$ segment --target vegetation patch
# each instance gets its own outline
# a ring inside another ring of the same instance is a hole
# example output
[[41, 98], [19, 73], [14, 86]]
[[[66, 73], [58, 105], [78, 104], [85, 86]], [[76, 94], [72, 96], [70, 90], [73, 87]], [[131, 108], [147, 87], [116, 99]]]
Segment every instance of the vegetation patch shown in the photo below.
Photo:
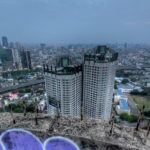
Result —
[[132, 96], [134, 101], [136, 104], [139, 110], [142, 109], [143, 105], [145, 105], [145, 111], [150, 111], [150, 97], [148, 96]]
[[121, 119], [125, 121], [127, 121], [131, 123], [136, 122], [138, 121], [138, 117], [133, 115], [129, 115], [128, 113], [122, 113], [120, 116]]

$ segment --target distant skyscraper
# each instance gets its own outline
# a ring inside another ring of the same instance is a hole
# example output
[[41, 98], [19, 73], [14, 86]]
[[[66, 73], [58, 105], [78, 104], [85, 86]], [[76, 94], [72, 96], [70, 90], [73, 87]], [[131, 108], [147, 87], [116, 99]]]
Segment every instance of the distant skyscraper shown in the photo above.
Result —
[[45, 49], [46, 48], [46, 44], [42, 43], [41, 42], [40, 47], [41, 49]]
[[45, 83], [48, 100], [48, 105], [49, 109], [48, 109], [50, 114], [54, 114], [56, 110], [58, 102], [60, 106], [61, 115], [67, 115], [80, 117], [81, 100], [82, 84], [82, 66], [75, 66], [71, 63], [71, 59], [68, 58], [70, 57], [62, 57], [62, 59], [61, 57], [54, 68], [54, 66], [52, 67], [47, 66], [44, 70], [45, 70]]
[[3, 36], [2, 39], [2, 46], [8, 48], [8, 40], [6, 36]]
[[32, 69], [31, 62], [30, 51], [28, 50], [23, 50], [21, 51], [20, 52], [21, 60], [22, 66], [25, 70], [26, 67], [28, 69]]
[[4, 71], [5, 70], [12, 69], [13, 65], [13, 56], [12, 49], [4, 48], [0, 48], [0, 59], [2, 63]]
[[127, 50], [128, 48], [128, 44], [126, 42], [124, 45], [124, 50]]
[[15, 44], [15, 48], [19, 50], [19, 51], [23, 50], [23, 46], [22, 45], [20, 42], [16, 42]]
[[0, 71], [3, 71], [3, 67], [1, 59], [0, 60]]
[[13, 55], [13, 59], [14, 65], [16, 69], [21, 69], [22, 68], [21, 59], [18, 49], [12, 49]]
[[98, 46], [93, 54], [85, 54], [84, 58], [84, 62], [83, 69], [84, 70], [83, 75], [83, 103], [84, 115], [88, 117], [100, 118], [104, 120], [109, 120], [110, 118], [112, 103], [114, 85], [115, 71], [115, 61], [117, 60], [118, 54], [113, 51], [105, 46]]
[[31, 58], [30, 51], [28, 50], [26, 50], [26, 54], [27, 62], [28, 69], [30, 69], [31, 71], [32, 67], [31, 62]]
[[9, 48], [14, 49], [14, 44], [15, 43], [11, 42], [10, 41]]

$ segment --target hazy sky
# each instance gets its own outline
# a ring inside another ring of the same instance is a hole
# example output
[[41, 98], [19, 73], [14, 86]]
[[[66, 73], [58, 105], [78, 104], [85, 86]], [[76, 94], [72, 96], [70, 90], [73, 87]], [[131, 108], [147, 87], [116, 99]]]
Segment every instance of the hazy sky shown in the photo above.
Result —
[[43, 42], [52, 44], [65, 43], [107, 43], [122, 42], [145, 43], [150, 43], [150, 0], [0, 0], [0, 36], [5, 35], [8, 37], [9, 41], [18, 41], [28, 43], [39, 43]]

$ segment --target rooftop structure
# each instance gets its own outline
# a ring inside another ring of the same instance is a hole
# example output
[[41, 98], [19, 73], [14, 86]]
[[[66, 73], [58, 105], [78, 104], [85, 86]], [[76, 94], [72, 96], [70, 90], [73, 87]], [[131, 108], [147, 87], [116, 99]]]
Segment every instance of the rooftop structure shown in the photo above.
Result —
[[94, 51], [94, 53], [86, 54], [84, 56], [84, 60], [87, 61], [91, 61], [99, 63], [105, 63], [112, 62], [116, 61], [118, 57], [118, 53], [111, 49], [106, 46], [97, 46]]
[[82, 65], [74, 65], [72, 62], [71, 58], [70, 58], [66, 56], [64, 57], [60, 57], [58, 61], [55, 66], [51, 65], [44, 65], [44, 71], [45, 73], [49, 73], [57, 75], [72, 75], [78, 73], [82, 71]]

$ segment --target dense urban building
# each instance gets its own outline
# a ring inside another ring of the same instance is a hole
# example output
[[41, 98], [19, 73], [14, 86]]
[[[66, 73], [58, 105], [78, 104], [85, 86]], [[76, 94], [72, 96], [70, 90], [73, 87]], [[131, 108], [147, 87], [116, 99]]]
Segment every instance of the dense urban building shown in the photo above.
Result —
[[22, 45], [20, 44], [22, 43], [16, 42], [14, 45], [14, 42], [10, 42], [10, 43], [9, 45], [8, 40], [6, 36], [3, 36], [2, 39], [2, 46], [0, 46], [0, 56], [1, 66], [1, 70], [6, 71], [14, 70], [27, 69], [31, 70], [32, 69], [31, 60], [30, 51], [28, 49], [24, 49]]
[[13, 57], [14, 68], [17, 69], [21, 69], [22, 68], [21, 59], [18, 49], [12, 49]]
[[23, 49], [25, 50], [20, 51], [21, 61], [23, 70], [24, 69], [30, 69], [31, 70], [32, 69], [31, 62], [30, 52], [31, 51], [27, 50]]
[[1, 59], [0, 60], [0, 71], [2, 72], [3, 71], [3, 67]]
[[20, 42], [16, 42], [14, 46], [14, 47], [20, 51], [24, 49], [21, 43]]
[[6, 36], [3, 36], [2, 39], [2, 46], [8, 48], [9, 44], [8, 45], [8, 40]]
[[112, 104], [113, 94], [114, 85], [115, 73], [115, 61], [117, 60], [118, 54], [113, 51], [105, 46], [99, 46], [95, 49], [94, 53], [89, 54], [85, 54], [84, 58], [83, 71], [84, 69], [83, 76], [83, 103], [84, 115], [88, 117], [100, 118], [104, 120], [109, 120], [110, 118]]
[[3, 69], [8, 69], [12, 68], [13, 64], [13, 54], [12, 49], [4, 48], [0, 48], [0, 59], [2, 63]]
[[42, 43], [41, 42], [40, 47], [41, 49], [45, 49], [46, 48], [46, 44]]
[[9, 48], [14, 49], [15, 47], [14, 43], [12, 42], [9, 43]]

